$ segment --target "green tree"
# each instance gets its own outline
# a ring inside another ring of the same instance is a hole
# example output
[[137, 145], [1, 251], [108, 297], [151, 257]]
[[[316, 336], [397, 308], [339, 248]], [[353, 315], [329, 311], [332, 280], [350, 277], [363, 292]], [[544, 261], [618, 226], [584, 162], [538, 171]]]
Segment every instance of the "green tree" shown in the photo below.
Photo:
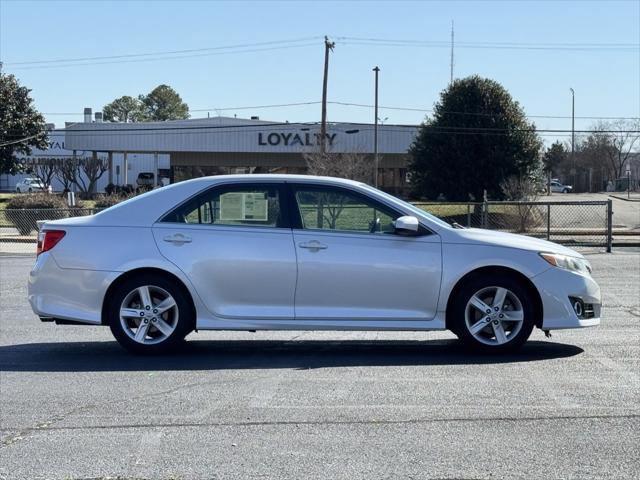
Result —
[[142, 116], [145, 120], [152, 121], [157, 121], [176, 120], [189, 118], [189, 108], [187, 104], [183, 102], [179, 94], [172, 88], [164, 84], [157, 87], [147, 95], [141, 95], [138, 97], [141, 104]]
[[559, 141], [555, 141], [545, 152], [542, 160], [544, 173], [545, 172], [551, 177], [554, 171], [567, 160], [567, 151], [565, 145]]
[[441, 95], [439, 101], [435, 104], [433, 116], [423, 122], [409, 152], [412, 157], [409, 168], [414, 195], [423, 198], [438, 198], [442, 193], [448, 200], [465, 201], [471, 198], [481, 200], [485, 189], [490, 199], [503, 198], [504, 193], [499, 185], [510, 176], [525, 177], [532, 175], [539, 165], [539, 154], [542, 144], [533, 124], [527, 121], [522, 108], [498, 82], [476, 76], [466, 78], [454, 81]]
[[31, 90], [20, 85], [14, 75], [0, 74], [0, 173], [14, 174], [20, 172], [24, 167], [17, 157], [17, 154], [31, 155], [32, 148], [43, 149], [47, 148], [47, 135], [44, 117], [37, 111], [29, 94]]
[[141, 101], [130, 96], [125, 95], [104, 106], [103, 109], [103, 113], [105, 121], [120, 122], [134, 122], [139, 121], [142, 115], [142, 106]]

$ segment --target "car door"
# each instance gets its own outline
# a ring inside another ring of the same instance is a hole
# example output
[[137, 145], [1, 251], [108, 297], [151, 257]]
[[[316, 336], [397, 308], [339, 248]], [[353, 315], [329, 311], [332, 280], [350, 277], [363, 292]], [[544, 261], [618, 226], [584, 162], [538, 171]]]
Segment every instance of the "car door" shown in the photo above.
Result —
[[154, 225], [153, 230], [156, 242], [163, 256], [179, 267], [190, 279], [202, 301], [215, 316], [223, 318], [246, 319], [294, 319], [294, 297], [297, 265], [291, 230], [288, 224], [289, 218], [283, 198], [283, 183], [260, 183], [238, 183], [215, 186], [180, 205]]
[[441, 281], [441, 242], [439, 236], [423, 227], [417, 235], [410, 236], [396, 233], [392, 223], [401, 213], [364, 194], [348, 188], [300, 183], [291, 185], [291, 194], [295, 219], [293, 234], [298, 260], [298, 278], [295, 297], [295, 319], [368, 320], [429, 320], [435, 317]]

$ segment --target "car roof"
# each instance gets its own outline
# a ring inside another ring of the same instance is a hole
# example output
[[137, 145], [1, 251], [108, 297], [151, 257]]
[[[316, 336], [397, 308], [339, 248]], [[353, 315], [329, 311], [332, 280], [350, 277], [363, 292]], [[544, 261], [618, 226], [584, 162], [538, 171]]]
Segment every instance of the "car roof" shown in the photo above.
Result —
[[273, 181], [311, 183], [316, 182], [339, 185], [341, 184], [345, 185], [362, 186], [366, 184], [352, 180], [342, 178], [323, 176], [288, 174], [232, 174], [230, 175], [220, 175], [201, 177], [188, 180], [180, 183], [204, 183], [208, 185], [212, 185], [218, 183], [225, 183], [231, 181], [246, 181], [250, 182]]

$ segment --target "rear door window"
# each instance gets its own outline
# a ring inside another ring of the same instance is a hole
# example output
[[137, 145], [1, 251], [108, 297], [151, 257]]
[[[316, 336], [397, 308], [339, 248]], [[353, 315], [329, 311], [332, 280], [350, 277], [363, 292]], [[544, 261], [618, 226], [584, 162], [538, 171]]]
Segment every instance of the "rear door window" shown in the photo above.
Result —
[[260, 227], [284, 227], [287, 222], [283, 212], [282, 187], [277, 184], [240, 184], [214, 187], [183, 204], [162, 218], [161, 222], [195, 224]]

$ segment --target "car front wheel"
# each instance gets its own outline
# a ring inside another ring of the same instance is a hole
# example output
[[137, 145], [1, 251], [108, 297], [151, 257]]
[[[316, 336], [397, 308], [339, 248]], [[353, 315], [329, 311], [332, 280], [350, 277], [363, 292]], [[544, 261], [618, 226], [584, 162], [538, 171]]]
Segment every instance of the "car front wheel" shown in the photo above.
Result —
[[500, 352], [511, 351], [520, 347], [529, 337], [534, 325], [534, 305], [532, 295], [518, 280], [507, 275], [489, 275], [485, 277], [477, 277], [466, 283], [457, 294], [452, 307], [452, 329], [464, 343], [474, 349], [489, 352]]
[[194, 320], [193, 309], [185, 291], [176, 282], [162, 276], [142, 275], [127, 280], [118, 286], [108, 300], [107, 319], [114, 337], [126, 349], [135, 353], [164, 353], [175, 348], [193, 328]]

